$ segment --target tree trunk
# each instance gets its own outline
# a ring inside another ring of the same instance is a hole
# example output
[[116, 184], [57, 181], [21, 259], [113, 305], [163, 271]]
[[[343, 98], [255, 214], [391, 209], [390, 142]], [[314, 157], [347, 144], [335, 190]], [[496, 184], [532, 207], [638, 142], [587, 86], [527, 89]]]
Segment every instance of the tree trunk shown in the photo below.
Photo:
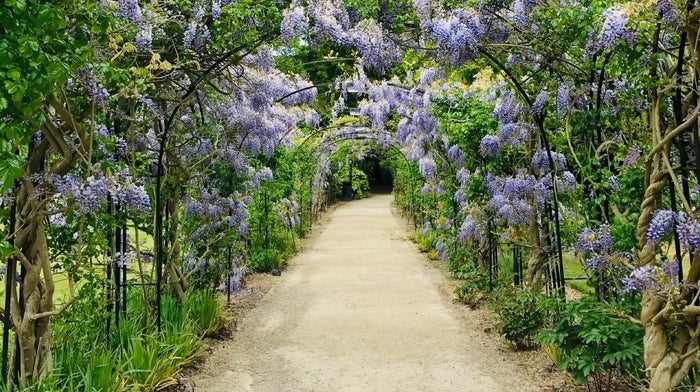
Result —
[[[668, 299], [656, 292], [648, 291], [643, 293], [642, 298], [640, 320], [645, 330], [644, 341], [644, 356], [645, 368], [650, 384], [650, 391], [657, 392], [664, 392], [671, 391], [680, 384], [694, 365], [699, 343], [698, 338], [698, 325], [697, 314], [687, 313], [681, 318], [676, 319], [673, 336], [669, 336], [669, 321], [671, 308], [668, 303], [673, 299]], [[644, 199], [642, 203], [640, 215], [637, 225], [637, 233], [639, 240], [639, 251], [637, 255], [637, 267], [650, 265], [656, 262], [656, 248], [646, 245], [646, 235], [653, 213], [661, 206], [661, 193], [667, 183], [665, 175], [661, 169], [652, 163], [647, 166], [647, 181]], [[691, 270], [688, 279], [697, 276], [697, 271]], [[695, 284], [695, 280], [686, 283]], [[691, 293], [686, 293], [686, 298]]]
[[535, 288], [540, 288], [543, 284], [543, 269], [546, 259], [546, 252], [543, 251], [541, 244], [540, 229], [537, 217], [533, 215], [530, 219], [529, 232], [529, 237], [530, 253], [528, 261], [528, 273], [527, 277], [530, 287]]
[[169, 206], [169, 215], [170, 219], [169, 232], [169, 242], [171, 247], [167, 261], [166, 270], [166, 278], [170, 285], [173, 293], [180, 301], [184, 300], [185, 293], [188, 287], [187, 277], [183, 274], [181, 269], [182, 255], [181, 244], [179, 236], [179, 208], [181, 195], [181, 191], [174, 191]]
[[39, 200], [22, 187], [18, 196], [17, 228], [15, 240], [14, 255], [21, 262], [23, 277], [18, 290], [13, 290], [11, 312], [19, 347], [20, 386], [24, 387], [44, 377], [51, 368], [52, 364], [51, 346], [52, 336], [50, 317], [53, 307], [54, 287], [44, 227], [44, 219], [45, 203]]

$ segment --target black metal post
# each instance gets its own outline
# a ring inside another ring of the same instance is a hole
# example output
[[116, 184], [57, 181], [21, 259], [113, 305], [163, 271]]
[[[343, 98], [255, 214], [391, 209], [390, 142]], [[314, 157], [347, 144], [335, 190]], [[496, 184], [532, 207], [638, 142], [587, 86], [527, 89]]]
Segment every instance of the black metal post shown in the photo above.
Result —
[[263, 189], [264, 203], [264, 218], [265, 222], [264, 229], [264, 243], [265, 249], [269, 249], [269, 208], [267, 191]]
[[[122, 247], [121, 243], [122, 241], [122, 237], [121, 233], [122, 229], [118, 224], [115, 229], [115, 251], [112, 257], [112, 265], [114, 277], [114, 296], [115, 306], [114, 311], [115, 321], [115, 325], [118, 329], [120, 323], [121, 305], [121, 297], [120, 293], [121, 287], [121, 276], [120, 271], [119, 260], [124, 255], [120, 254]], [[118, 205], [116, 208], [117, 212], [115, 215], [118, 215]]]
[[[106, 305], [107, 309], [106, 332], [107, 341], [109, 341], [111, 337], [111, 327], [112, 317], [111, 313], [113, 309], [112, 296], [112, 259], [115, 253], [114, 236], [110, 227], [108, 235], [108, 253], [109, 258], [107, 259], [105, 267], [106, 277]], [[107, 207], [107, 214], [111, 216], [113, 209], [113, 199], [108, 194]]]
[[226, 286], [227, 290], [227, 305], [229, 305], [230, 307], [231, 301], [231, 288], [232, 266], [232, 261], [231, 257], [232, 249], [233, 245], [230, 245], [228, 249], [227, 262]]
[[487, 226], [488, 256], [488, 264], [489, 278], [489, 291], [493, 290], [494, 287], [493, 282], [493, 254], [494, 250], [493, 243], [493, 239], [491, 234], [492, 230], [492, 220], [489, 218], [487, 222]]
[[520, 286], [522, 283], [523, 274], [522, 267], [522, 258], [520, 246], [516, 244], [512, 244], [513, 258], [513, 263], [514, 275], [513, 277], [515, 286]]
[[127, 282], [127, 271], [126, 256], [128, 253], [128, 244], [127, 233], [128, 227], [125, 220], [122, 230], [122, 255], [124, 262], [122, 266], [122, 280], [121, 278], [122, 286], [122, 313], [124, 317], [126, 317], [127, 307], [127, 291], [128, 287]]

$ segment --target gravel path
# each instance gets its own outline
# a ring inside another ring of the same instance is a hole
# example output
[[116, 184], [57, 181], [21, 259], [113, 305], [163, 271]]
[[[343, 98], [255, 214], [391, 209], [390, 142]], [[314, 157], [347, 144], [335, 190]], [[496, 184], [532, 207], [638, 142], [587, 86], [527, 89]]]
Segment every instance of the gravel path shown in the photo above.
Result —
[[441, 272], [426, 263], [426, 259], [408, 239], [399, 219], [391, 215], [391, 195], [380, 195], [340, 205], [301, 253], [293, 259], [277, 285], [240, 321], [234, 339], [215, 349], [200, 373], [194, 377], [195, 391], [432, 391], [543, 391], [542, 387], [520, 374], [519, 367], [507, 358], [492, 341], [484, 338], [483, 328], [465, 318], [451, 299]]

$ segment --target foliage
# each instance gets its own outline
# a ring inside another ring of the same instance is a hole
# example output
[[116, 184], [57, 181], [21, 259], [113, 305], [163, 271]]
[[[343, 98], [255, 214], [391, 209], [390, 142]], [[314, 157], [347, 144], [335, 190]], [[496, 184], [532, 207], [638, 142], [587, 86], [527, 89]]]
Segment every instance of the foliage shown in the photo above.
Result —
[[414, 235], [415, 242], [418, 244], [418, 248], [421, 252], [426, 253], [433, 249], [433, 245], [437, 237], [435, 232], [428, 230], [427, 233], [424, 229], [423, 231], [416, 231]]
[[627, 320], [626, 315], [633, 311], [634, 304], [626, 302], [620, 305], [615, 305], [598, 302], [594, 297], [584, 297], [579, 300], [569, 302], [560, 306], [559, 312], [555, 323], [536, 338], [539, 344], [555, 346], [559, 352], [559, 367], [569, 372], [577, 383], [591, 383], [598, 387], [600, 391], [606, 390], [605, 377], [611, 372], [618, 369], [625, 374], [638, 377], [643, 367], [642, 350], [643, 328]]
[[458, 299], [473, 308], [477, 307], [486, 297], [485, 291], [489, 289], [489, 283], [488, 274], [480, 270], [474, 261], [467, 261], [460, 265], [457, 269], [453, 270], [453, 275], [458, 279], [463, 280], [462, 284], [456, 287], [454, 291]]
[[549, 326], [557, 310], [557, 302], [541, 294], [517, 287], [506, 286], [496, 289], [491, 297], [488, 305], [494, 312], [496, 329], [500, 335], [517, 349], [530, 349], [535, 347], [535, 338], [545, 327]]
[[[352, 168], [352, 180], [351, 184], [353, 199], [359, 199], [370, 197], [370, 186], [367, 174], [358, 168], [354, 166]], [[342, 184], [345, 182], [350, 182], [350, 171], [347, 166], [341, 166], [341, 168], [334, 173], [334, 180], [336, 184]], [[339, 189], [337, 193], [337, 197], [340, 197], [342, 193], [342, 189]]]
[[109, 391], [154, 390], [172, 384], [179, 369], [204, 353], [205, 345], [201, 339], [206, 334], [213, 333], [223, 325], [222, 305], [207, 292], [191, 292], [182, 305], [170, 297], [164, 297], [162, 305], [163, 331], [158, 336], [152, 319], [147, 318], [150, 311], [137, 295], [130, 295], [130, 307], [128, 315], [120, 321], [119, 327], [113, 324], [112, 334], [105, 336], [104, 319], [90, 311], [97, 305], [96, 298], [89, 295], [87, 289], [72, 308], [58, 319], [56, 325], [55, 367], [47, 377], [27, 390], [32, 391], [64, 391], [87, 390]]

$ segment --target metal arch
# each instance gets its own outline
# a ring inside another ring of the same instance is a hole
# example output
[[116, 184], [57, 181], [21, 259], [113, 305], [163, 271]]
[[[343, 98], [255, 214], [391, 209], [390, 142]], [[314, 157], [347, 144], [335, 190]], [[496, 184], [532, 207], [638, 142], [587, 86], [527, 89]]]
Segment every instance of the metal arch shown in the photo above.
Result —
[[[343, 141], [352, 141], [369, 140], [376, 141], [379, 139], [376, 135], [381, 134], [385, 134], [393, 137], [389, 132], [385, 131], [376, 131], [371, 132], [359, 132], [355, 138], [345, 137], [341, 135], [336, 135], [326, 140], [322, 141], [312, 149], [312, 153], [316, 156], [320, 156], [318, 153], [319, 148], [324, 147]], [[393, 141], [387, 148], [392, 148], [397, 152], [408, 162], [410, 162], [406, 156], [400, 149], [397, 142]], [[372, 128], [364, 127], [364, 129], [370, 130]], [[306, 139], [305, 142], [310, 139]]]

